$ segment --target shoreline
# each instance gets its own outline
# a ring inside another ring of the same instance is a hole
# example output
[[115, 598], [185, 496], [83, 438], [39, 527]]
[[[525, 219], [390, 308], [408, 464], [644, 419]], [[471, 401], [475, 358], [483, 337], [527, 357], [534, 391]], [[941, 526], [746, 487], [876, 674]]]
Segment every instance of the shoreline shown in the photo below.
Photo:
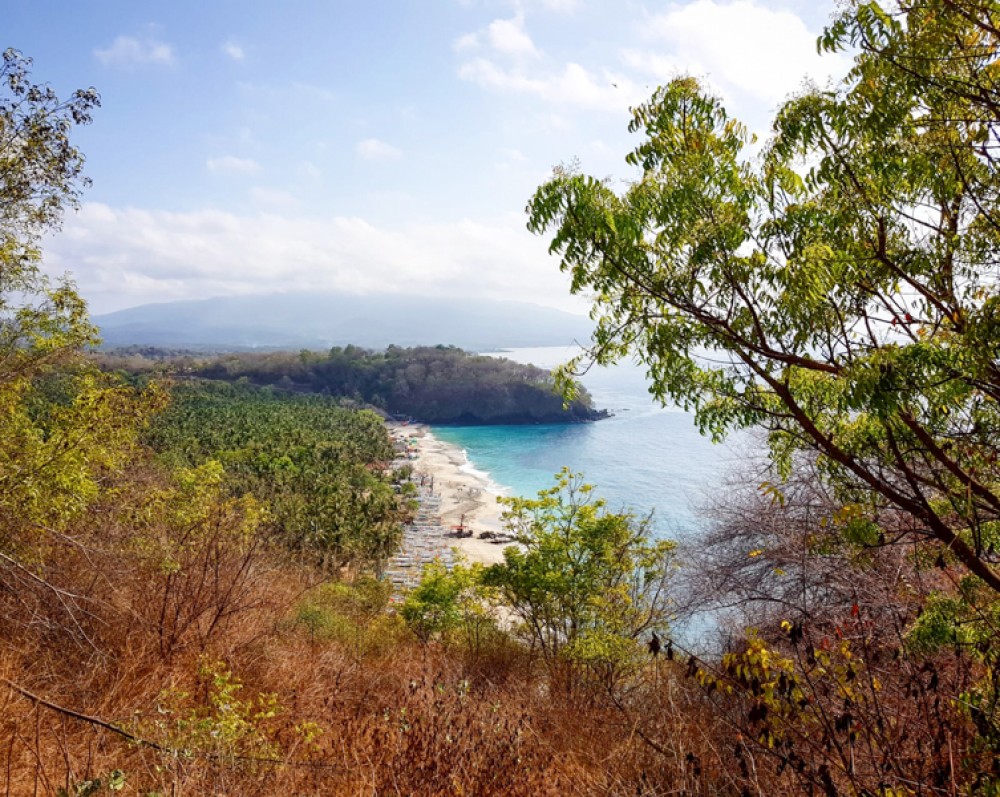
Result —
[[428, 485], [433, 484], [432, 495], [441, 498], [437, 513], [444, 528], [450, 531], [453, 527], [462, 526], [473, 531], [474, 537], [452, 538], [452, 544], [468, 561], [490, 564], [502, 561], [503, 545], [480, 539], [478, 535], [484, 531], [496, 533], [502, 531], [501, 506], [496, 502], [501, 493], [487, 475], [472, 468], [463, 449], [438, 439], [426, 424], [412, 424], [400, 428], [409, 430], [409, 437], [416, 440], [417, 458], [412, 462], [417, 483], [422, 475]]
[[[414, 523], [406, 527], [400, 551], [391, 559], [386, 570], [388, 576], [398, 586], [409, 588], [417, 584], [423, 566], [437, 558], [450, 566], [456, 553], [469, 563], [493, 564], [503, 561], [503, 549], [511, 542], [499, 543], [479, 537], [484, 532], [495, 534], [502, 531], [501, 507], [496, 500], [502, 495], [496, 484], [484, 473], [471, 466], [463, 449], [436, 438], [426, 424], [386, 422], [387, 428], [396, 448], [409, 452], [407, 462], [414, 468], [410, 479], [417, 487], [420, 506]], [[473, 535], [460, 537], [455, 534], [461, 529]]]

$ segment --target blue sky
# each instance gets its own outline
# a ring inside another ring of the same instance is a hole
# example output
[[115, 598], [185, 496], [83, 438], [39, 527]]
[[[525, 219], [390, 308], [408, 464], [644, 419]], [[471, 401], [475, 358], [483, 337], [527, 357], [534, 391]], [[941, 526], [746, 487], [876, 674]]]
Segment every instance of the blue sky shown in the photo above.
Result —
[[75, 133], [94, 185], [46, 248], [46, 268], [55, 275], [69, 272], [96, 313], [153, 301], [291, 290], [494, 296], [580, 310], [545, 243], [525, 230], [523, 205], [555, 164], [577, 158], [587, 172], [627, 180], [632, 176], [623, 158], [634, 142], [627, 132], [628, 109], [674, 75], [689, 73], [704, 78], [751, 128], [765, 133], [773, 109], [809, 75], [822, 82], [847, 70], [845, 58], [815, 55], [815, 39], [833, 10], [833, 0], [692, 0], [688, 2], [639, 2], [635, 0], [286, 0], [280, 3], [102, 0], [88, 2], [4, 0], [4, 45], [34, 58], [34, 79], [49, 82], [61, 93], [93, 85], [104, 101], [91, 126]]

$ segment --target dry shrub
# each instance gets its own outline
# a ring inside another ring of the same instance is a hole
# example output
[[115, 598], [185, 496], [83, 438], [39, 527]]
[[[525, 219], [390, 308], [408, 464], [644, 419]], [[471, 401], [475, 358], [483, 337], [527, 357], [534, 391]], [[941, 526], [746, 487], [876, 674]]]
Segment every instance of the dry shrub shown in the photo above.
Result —
[[917, 656], [904, 647], [884, 644], [885, 629], [874, 632], [869, 615], [859, 608], [832, 628], [815, 630], [788, 624], [782, 639], [747, 638], [720, 659], [697, 659], [675, 650], [648, 674], [647, 684], [614, 701], [644, 744], [623, 748], [633, 765], [624, 767], [625, 778], [639, 776], [643, 794], [718, 794], [819, 795], [894, 794], [954, 795], [978, 792], [973, 785], [996, 769], [997, 761], [976, 739], [976, 725], [965, 708], [968, 693], [983, 675], [972, 659], [964, 654]]
[[[41, 702], [4, 688], [0, 752], [0, 794], [84, 794], [118, 770], [126, 774], [125, 794], [279, 794], [295, 789], [309, 793], [546, 794], [565, 784], [558, 755], [531, 728], [530, 700], [466, 676], [470, 666], [504, 680], [521, 659], [505, 642], [490, 643], [497, 655], [469, 658], [417, 645], [397, 618], [385, 615], [380, 589], [330, 584], [309, 590], [314, 572], [287, 564], [257, 536], [245, 533], [253, 507], [213, 499], [178, 523], [176, 486], [149, 466], [135, 469], [129, 482], [118, 485], [114, 500], [94, 507], [88, 522], [51, 544], [45, 566], [39, 567], [30, 592], [9, 589], [0, 598], [4, 606], [0, 675], [40, 697]], [[205, 667], [223, 667], [224, 685], [239, 682], [240, 689], [224, 701], [212, 689]], [[129, 739], [101, 723], [109, 723], [136, 738]], [[274, 712], [258, 710], [265, 697]]]
[[412, 637], [359, 658], [353, 645], [320, 643], [300, 632], [297, 637], [285, 638], [280, 654], [273, 648], [257, 660], [259, 677], [268, 682], [282, 684], [290, 715], [323, 731], [310, 745], [289, 726], [284, 734], [285, 748], [301, 763], [286, 775], [304, 791], [321, 788], [337, 794], [547, 794], [566, 787], [567, 756], [560, 754], [534, 726], [533, 702], [515, 690], [495, 687], [482, 679], [467, 678], [462, 659], [443, 647], [419, 645]]
[[459, 794], [496, 795], [542, 795], [563, 793], [567, 785], [558, 768], [559, 757], [536, 735], [530, 724], [530, 712], [503, 694], [471, 691], [467, 682], [439, 676], [425, 676], [410, 683], [405, 692], [376, 706], [376, 710], [346, 726], [343, 738], [350, 739], [348, 755], [355, 775], [353, 787], [360, 793], [415, 795]]
[[[5, 562], [0, 583], [0, 676], [54, 704], [134, 731], [136, 713], [150, 711], [162, 694], [195, 670], [199, 654], [229, 657], [273, 632], [275, 617], [302, 591], [307, 573], [286, 570], [268, 548], [257, 510], [247, 502], [227, 502], [196, 485], [187, 490], [148, 463], [139, 462], [119, 484], [107, 484], [107, 496], [63, 534], [50, 529], [44, 559], [27, 566]], [[148, 753], [125, 744], [122, 737], [94, 723], [25, 698], [7, 687], [2, 718], [5, 762], [0, 780], [7, 792], [53, 794], [116, 769], [148, 769], [142, 763]]]
[[[975, 727], [959, 707], [962, 693], [981, 676], [965, 655], [911, 656], [901, 642], [918, 593], [899, 546], [865, 552], [868, 569], [851, 580], [848, 557], [835, 552], [818, 564], [835, 600], [798, 603], [804, 623], [794, 635], [776, 621], [733, 646], [729, 661], [689, 661], [677, 646], [648, 661], [628, 683], [561, 690], [531, 654], [499, 631], [421, 645], [385, 607], [385, 589], [374, 582], [315, 584], [317, 573], [288, 562], [266, 545], [252, 505], [214, 500], [197, 505], [153, 467], [141, 466], [71, 534], [51, 539], [46, 560], [32, 569], [5, 566], [0, 586], [0, 676], [32, 691], [52, 706], [0, 687], [0, 795], [77, 793], [125, 772], [124, 794], [542, 795], [552, 793], [632, 797], [884, 793], [883, 784], [917, 784], [924, 795], [952, 794], [970, 786], [976, 771], [991, 766], [974, 745]], [[733, 567], [716, 573], [732, 581], [755, 575], [762, 560], [800, 561], [791, 536], [772, 536], [770, 548], [746, 570], [736, 559], [741, 540], [730, 538]], [[95, 720], [108, 721], [148, 743], [131, 741]], [[753, 532], [774, 528], [770, 506]], [[774, 667], [776, 657], [790, 662], [785, 681]]]

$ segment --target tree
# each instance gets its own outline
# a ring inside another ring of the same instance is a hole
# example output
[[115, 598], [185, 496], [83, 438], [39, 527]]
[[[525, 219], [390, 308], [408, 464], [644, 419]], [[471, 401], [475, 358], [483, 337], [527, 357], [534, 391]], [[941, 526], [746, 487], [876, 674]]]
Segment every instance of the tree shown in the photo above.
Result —
[[7, 49], [0, 67], [0, 200], [0, 386], [16, 394], [15, 382], [28, 378], [46, 363], [95, 340], [95, 329], [87, 323], [84, 303], [67, 284], [52, 290], [39, 271], [39, 237], [58, 227], [66, 206], [74, 204], [85, 181], [81, 175], [83, 157], [70, 142], [69, 133], [74, 124], [87, 124], [100, 99], [93, 89], [74, 92], [70, 99], [61, 102], [50, 87], [33, 83], [28, 79], [31, 61], [12, 49]]
[[[0, 83], [6, 96], [0, 96], [0, 320], [0, 347], [2, 367], [0, 381], [6, 381], [23, 372], [29, 364], [64, 347], [93, 342], [95, 330], [85, 323], [83, 301], [67, 286], [51, 291], [38, 269], [40, 254], [38, 243], [41, 235], [58, 227], [66, 207], [74, 205], [86, 181], [82, 176], [83, 156], [70, 142], [71, 127], [91, 122], [91, 111], [99, 105], [99, 97], [94, 88], [76, 91], [67, 101], [60, 100], [49, 86], [30, 82], [31, 60], [12, 49], [5, 50], [0, 68]], [[41, 301], [41, 306], [31, 306], [31, 298]]]
[[528, 205], [530, 230], [555, 233], [552, 244], [577, 293], [593, 291], [597, 327], [589, 357], [603, 364], [633, 353], [647, 366], [655, 397], [692, 409], [702, 430], [718, 438], [730, 430], [757, 426], [768, 430], [772, 458], [786, 473], [796, 451], [811, 450], [841, 505], [864, 519], [890, 507], [915, 518], [913, 535], [938, 543], [995, 592], [1000, 592], [1000, 575], [994, 565], [1000, 544], [1000, 287], [996, 281], [1000, 231], [999, 5], [992, 0], [927, 0], [921, 3], [852, 1], [820, 39], [821, 50], [857, 48], [852, 71], [835, 89], [809, 88], [780, 108], [761, 156], [751, 156], [752, 136], [691, 78], [676, 79], [635, 110], [629, 129], [645, 137], [627, 159], [642, 175], [619, 194], [606, 182], [561, 168], [538, 190]]
[[424, 568], [419, 585], [408, 594], [400, 610], [400, 614], [419, 639], [426, 644], [436, 635], [443, 635], [461, 629], [467, 648], [474, 650], [484, 630], [496, 628], [487, 594], [482, 585], [483, 565], [478, 563], [466, 564], [460, 561], [449, 568], [436, 559]]
[[497, 588], [502, 602], [509, 607], [553, 672], [561, 672], [566, 665], [587, 667], [609, 685], [636, 662], [642, 647], [641, 635], [666, 628], [669, 612], [666, 589], [673, 542], [653, 539], [649, 519], [640, 521], [628, 512], [610, 512], [603, 500], [595, 498], [592, 486], [583, 483], [581, 475], [562, 470], [554, 487], [541, 491], [536, 499], [506, 498], [503, 518], [521, 545], [504, 548], [504, 562], [490, 567], [483, 573], [484, 584]]
[[0, 431], [0, 560], [18, 578], [26, 577], [23, 561], [37, 562], [42, 553], [39, 544], [52, 529], [61, 529], [96, 497], [102, 477], [129, 458], [147, 408], [125, 387], [80, 360], [81, 348], [96, 341], [96, 331], [87, 318], [85, 303], [68, 283], [52, 288], [39, 270], [40, 236], [57, 228], [65, 208], [73, 205], [86, 181], [81, 176], [83, 157], [69, 141], [73, 125], [87, 124], [100, 99], [93, 89], [78, 91], [62, 102], [50, 87], [34, 83], [29, 79], [30, 60], [8, 48], [0, 66]]

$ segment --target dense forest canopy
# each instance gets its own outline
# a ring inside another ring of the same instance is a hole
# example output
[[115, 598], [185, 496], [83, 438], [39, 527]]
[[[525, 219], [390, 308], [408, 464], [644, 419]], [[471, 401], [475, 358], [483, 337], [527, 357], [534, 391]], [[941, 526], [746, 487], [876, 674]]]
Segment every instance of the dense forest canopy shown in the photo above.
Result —
[[351, 564], [378, 567], [398, 544], [404, 512], [389, 484], [387, 470], [394, 455], [383, 420], [372, 412], [342, 408], [331, 399], [313, 395], [296, 395], [248, 386], [197, 382], [174, 386], [169, 406], [157, 416], [142, 437], [170, 465], [191, 468], [217, 461], [224, 471], [222, 483], [232, 497], [251, 495], [268, 507], [272, 529], [283, 546], [328, 569]]
[[349, 346], [332, 348], [328, 353], [308, 352], [241, 353], [199, 358], [188, 356], [163, 359], [156, 350], [142, 349], [97, 357], [105, 368], [141, 371], [166, 363], [178, 374], [228, 381], [248, 379], [251, 383], [351, 399], [394, 414], [433, 424], [507, 424], [584, 422], [605, 417], [602, 412], [593, 408], [589, 395], [581, 387], [567, 406], [549, 371], [501, 358], [475, 355], [451, 346], [406, 348], [391, 346], [382, 352]]

